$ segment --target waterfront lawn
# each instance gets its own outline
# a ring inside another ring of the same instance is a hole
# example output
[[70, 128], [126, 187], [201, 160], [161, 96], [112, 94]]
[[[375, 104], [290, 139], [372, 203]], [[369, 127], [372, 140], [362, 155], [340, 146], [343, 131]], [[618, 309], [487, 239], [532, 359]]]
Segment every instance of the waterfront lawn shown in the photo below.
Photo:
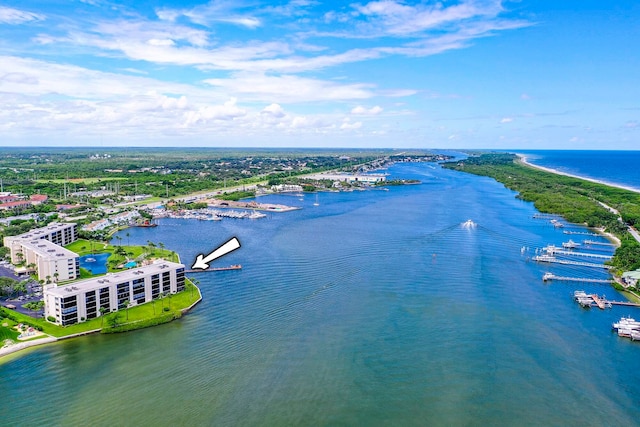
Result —
[[17, 341], [19, 334], [13, 327], [15, 323], [7, 319], [2, 319], [2, 323], [6, 323], [10, 326], [5, 327], [0, 324], [0, 347], [4, 341], [4, 340], [8, 339], [13, 341]]
[[[168, 249], [159, 247], [162, 244], [141, 246], [123, 245], [113, 245], [98, 241], [80, 239], [64, 247], [76, 253], [80, 256], [92, 254], [108, 252], [112, 254], [107, 260], [107, 267], [109, 272], [113, 272], [122, 271], [122, 268], [117, 268], [118, 265], [143, 257], [160, 258], [175, 262], [180, 262], [178, 254]], [[123, 250], [126, 255], [119, 255]], [[84, 274], [80, 277], [86, 278]]]
[[[150, 321], [155, 318], [166, 317], [173, 314], [175, 318], [180, 317], [182, 310], [190, 306], [200, 298], [200, 294], [199, 289], [188, 280], [186, 282], [185, 291], [151, 302], [119, 311], [119, 325], [137, 322]], [[62, 337], [101, 329], [109, 327], [109, 319], [113, 314], [105, 314], [104, 319], [100, 317], [83, 322], [63, 327], [49, 322], [42, 318], [34, 318], [27, 315], [4, 308], [0, 308], [3, 312], [5, 316], [9, 315], [18, 323], [25, 323], [41, 327], [43, 332], [58, 338]], [[164, 311], [162, 307], [169, 307], [169, 311]]]

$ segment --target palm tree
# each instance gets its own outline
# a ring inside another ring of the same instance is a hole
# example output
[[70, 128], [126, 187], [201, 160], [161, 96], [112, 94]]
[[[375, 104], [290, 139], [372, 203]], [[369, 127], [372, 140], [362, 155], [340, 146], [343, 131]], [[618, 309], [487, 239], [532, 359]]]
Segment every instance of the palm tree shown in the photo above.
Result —
[[126, 319], [128, 322], [128, 309], [130, 305], [130, 301], [129, 300], [125, 300], [123, 303], [123, 304], [125, 308], [126, 315]]
[[161, 302], [161, 306], [163, 313], [164, 311], [164, 304], [163, 300], [165, 296], [164, 292], [160, 292], [159, 297], [158, 295], [158, 300], [159, 298]]
[[104, 322], [104, 317], [106, 312], [107, 312], [106, 308], [100, 306], [99, 311], [101, 315], [101, 327], [103, 326]]
[[129, 240], [130, 236], [130, 233], [128, 232], [125, 234], [128, 240], [128, 246], [130, 246], [130, 238]]
[[190, 279], [192, 286], [190, 286], [191, 299], [192, 297], [193, 299], [193, 292], [195, 287], [200, 283], [199, 280], [195, 279]]
[[46, 284], [50, 284], [51, 282], [51, 277], [52, 276], [48, 275], [46, 277]]
[[122, 237], [118, 236], [115, 236], [115, 237], [118, 241], [118, 242], [121, 246], [121, 243]]
[[54, 278], [54, 280], [57, 284], [58, 283], [59, 273], [57, 272], [53, 274]]

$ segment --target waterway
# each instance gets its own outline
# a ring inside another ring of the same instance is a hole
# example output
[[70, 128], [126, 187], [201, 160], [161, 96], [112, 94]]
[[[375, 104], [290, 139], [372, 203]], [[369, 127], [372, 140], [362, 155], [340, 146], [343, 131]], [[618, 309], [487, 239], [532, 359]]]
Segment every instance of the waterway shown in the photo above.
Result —
[[[0, 408], [4, 425], [213, 425], [218, 426], [279, 425], [636, 425], [640, 415], [640, 345], [611, 333], [611, 322], [636, 311], [626, 306], [605, 311], [581, 309], [571, 298], [576, 287], [615, 299], [622, 298], [606, 285], [542, 284], [544, 271], [566, 276], [606, 274], [567, 266], [543, 266], [527, 260], [537, 248], [566, 241], [568, 237], [546, 220], [533, 218], [535, 209], [493, 180], [439, 168], [432, 164], [403, 164], [390, 167], [391, 178], [420, 179], [424, 184], [363, 192], [320, 194], [315, 207], [316, 196], [268, 196], [261, 201], [301, 206], [305, 209], [287, 213], [270, 213], [266, 219], [209, 221], [162, 219], [158, 227], [127, 229], [132, 244], [160, 243], [177, 251], [187, 265], [235, 235], [243, 247], [213, 263], [212, 267], [242, 263], [243, 270], [193, 274], [202, 289], [203, 301], [181, 321], [121, 335], [91, 336], [40, 347], [0, 365]], [[462, 226], [470, 218], [477, 226]]]

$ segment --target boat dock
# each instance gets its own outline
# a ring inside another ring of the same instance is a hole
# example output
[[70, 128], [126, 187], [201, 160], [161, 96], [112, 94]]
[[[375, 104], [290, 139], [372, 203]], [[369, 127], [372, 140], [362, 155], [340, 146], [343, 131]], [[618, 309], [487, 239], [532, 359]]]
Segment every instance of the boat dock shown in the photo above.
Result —
[[238, 270], [242, 269], [242, 266], [238, 264], [239, 265], [233, 265], [226, 267], [222, 267], [210, 268], [202, 270], [201, 269], [195, 270], [186, 270], [185, 273], [195, 273], [212, 272], [227, 271], [234, 270]]
[[583, 291], [574, 291], [574, 299], [582, 306], [586, 308], [590, 307], [594, 304], [599, 308], [603, 310], [606, 308], [611, 308], [615, 305], [619, 306], [623, 306], [640, 307], [640, 304], [636, 303], [629, 302], [623, 301], [611, 301], [607, 300], [605, 296], [599, 296], [596, 294], [588, 294]]
[[583, 244], [586, 245], [596, 245], [603, 246], [614, 247], [615, 245], [611, 243], [603, 242], [598, 242], [590, 240], [583, 240]]
[[538, 262], [558, 263], [559, 264], [580, 266], [598, 268], [602, 268], [609, 269], [613, 267], [603, 264], [589, 263], [585, 262], [573, 261], [563, 259], [559, 259], [555, 257], [548, 255], [541, 255], [539, 256], [535, 256], [531, 259]]
[[574, 231], [564, 230], [563, 233], [566, 234], [586, 235], [593, 236], [599, 236], [599, 234], [590, 232], [586, 232]]
[[566, 251], [552, 245], [549, 245], [542, 249], [550, 255], [560, 254], [559, 255], [579, 256], [607, 260], [609, 260], [613, 257], [610, 255], [606, 255], [590, 253], [574, 251]]
[[550, 281], [554, 280], [559, 281], [571, 281], [575, 282], [596, 283], [604, 283], [609, 284], [613, 281], [609, 279], [599, 279], [587, 278], [573, 277], [557, 276], [552, 273], [545, 273], [543, 277], [543, 281]]
[[598, 295], [594, 294], [587, 294], [585, 291], [579, 290], [574, 292], [574, 298], [582, 307], [587, 308], [591, 307], [595, 303], [602, 311], [606, 308], [611, 308], [612, 304], [603, 297], [599, 297]]

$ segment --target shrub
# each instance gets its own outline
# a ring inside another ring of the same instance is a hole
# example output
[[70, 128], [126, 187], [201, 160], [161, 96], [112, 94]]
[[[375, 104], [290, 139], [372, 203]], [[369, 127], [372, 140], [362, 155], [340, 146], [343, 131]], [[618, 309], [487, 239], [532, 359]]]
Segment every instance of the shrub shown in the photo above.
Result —
[[54, 323], [56, 322], [56, 318], [52, 316], [48, 316], [47, 319], [50, 322]]
[[170, 311], [170, 308], [168, 307], [165, 307], [164, 306], [163, 311], [167, 312]]

